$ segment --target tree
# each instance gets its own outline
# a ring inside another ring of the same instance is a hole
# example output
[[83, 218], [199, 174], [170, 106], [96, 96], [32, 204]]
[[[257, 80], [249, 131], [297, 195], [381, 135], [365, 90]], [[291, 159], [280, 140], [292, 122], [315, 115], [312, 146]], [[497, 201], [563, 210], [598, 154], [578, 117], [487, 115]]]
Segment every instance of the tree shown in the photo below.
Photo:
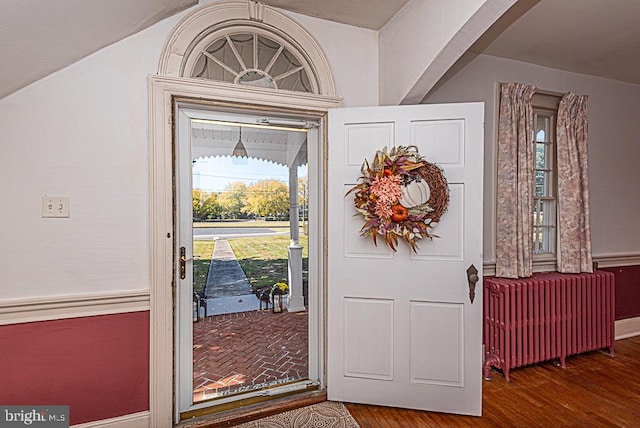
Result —
[[300, 215], [302, 217], [307, 217], [306, 212], [308, 208], [309, 203], [308, 184], [308, 176], [298, 177], [298, 203]]
[[192, 197], [193, 219], [196, 220], [201, 220], [214, 218], [220, 215], [221, 209], [217, 199], [217, 194], [205, 192], [199, 189], [192, 189]]
[[218, 202], [218, 198], [216, 192], [208, 194], [201, 207], [204, 218], [208, 219], [217, 218], [221, 214], [222, 210]]
[[201, 220], [204, 218], [201, 209], [202, 206], [206, 197], [206, 192], [198, 189], [192, 189], [192, 197], [193, 219], [196, 220]]
[[302, 228], [305, 235], [308, 235], [309, 201], [309, 197], [308, 176], [298, 177], [298, 205], [299, 215], [302, 221]]
[[243, 216], [242, 210], [244, 206], [244, 202], [247, 190], [247, 185], [242, 182], [234, 182], [227, 185], [224, 191], [219, 195], [218, 202], [221, 208], [221, 214], [227, 218], [237, 218]]
[[245, 205], [242, 211], [249, 214], [253, 214], [257, 216], [273, 216], [286, 215], [289, 210], [289, 192], [288, 187], [285, 183], [275, 180], [264, 180], [256, 183], [248, 187], [245, 201]]

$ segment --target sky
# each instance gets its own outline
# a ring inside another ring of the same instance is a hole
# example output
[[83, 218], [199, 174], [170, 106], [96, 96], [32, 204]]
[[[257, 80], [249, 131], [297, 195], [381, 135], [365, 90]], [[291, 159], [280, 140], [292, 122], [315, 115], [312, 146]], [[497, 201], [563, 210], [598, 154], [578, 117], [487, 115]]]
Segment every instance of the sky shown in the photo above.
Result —
[[[284, 182], [288, 184], [289, 177], [288, 168], [278, 164], [261, 160], [253, 159], [240, 159], [227, 156], [204, 159], [200, 158], [195, 161], [193, 165], [193, 188], [202, 190], [208, 192], [214, 192], [218, 193], [224, 191], [227, 185], [232, 182], [241, 181], [248, 185], [263, 180], [276, 180]], [[299, 178], [306, 176], [307, 170], [306, 164], [298, 169]]]

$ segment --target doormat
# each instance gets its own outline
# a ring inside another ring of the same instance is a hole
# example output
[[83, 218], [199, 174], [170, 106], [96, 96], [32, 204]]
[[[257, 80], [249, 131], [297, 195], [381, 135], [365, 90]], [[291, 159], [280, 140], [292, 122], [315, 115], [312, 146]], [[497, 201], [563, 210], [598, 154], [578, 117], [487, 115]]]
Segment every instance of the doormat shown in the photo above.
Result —
[[274, 415], [250, 422], [239, 425], [237, 426], [241, 428], [305, 428], [309, 427], [354, 428], [359, 428], [358, 424], [341, 402], [326, 401], [320, 403]]

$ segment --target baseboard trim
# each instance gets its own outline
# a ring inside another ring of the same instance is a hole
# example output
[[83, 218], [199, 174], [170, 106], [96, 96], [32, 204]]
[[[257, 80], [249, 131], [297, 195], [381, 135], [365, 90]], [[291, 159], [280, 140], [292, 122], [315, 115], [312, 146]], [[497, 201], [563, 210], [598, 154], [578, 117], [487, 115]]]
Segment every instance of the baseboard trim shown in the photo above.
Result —
[[49, 296], [25, 299], [15, 299], [0, 301], [0, 325], [5, 325], [21, 323], [43, 321], [101, 315], [145, 311], [150, 310], [150, 295], [148, 289], [110, 293], [58, 296], [53, 297]]
[[150, 425], [149, 411], [140, 412], [131, 414], [113, 418], [90, 422], [76, 425], [72, 425], [72, 428], [148, 428]]
[[638, 336], [640, 335], [640, 317], [626, 319], [615, 321], [615, 339], [619, 340], [628, 338]]

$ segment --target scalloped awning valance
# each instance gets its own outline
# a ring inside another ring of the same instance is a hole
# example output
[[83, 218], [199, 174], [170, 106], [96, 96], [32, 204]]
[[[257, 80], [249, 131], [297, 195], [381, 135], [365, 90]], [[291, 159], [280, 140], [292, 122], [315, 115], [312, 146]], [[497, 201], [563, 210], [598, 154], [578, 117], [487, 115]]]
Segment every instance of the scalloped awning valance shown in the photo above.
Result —
[[226, 122], [208, 121], [204, 123], [192, 123], [192, 153], [193, 159], [231, 156], [240, 138], [245, 148], [248, 158], [260, 159], [289, 167], [299, 166], [307, 163], [307, 131], [303, 129], [297, 130], [286, 128], [257, 126], [249, 124], [240, 126]]

